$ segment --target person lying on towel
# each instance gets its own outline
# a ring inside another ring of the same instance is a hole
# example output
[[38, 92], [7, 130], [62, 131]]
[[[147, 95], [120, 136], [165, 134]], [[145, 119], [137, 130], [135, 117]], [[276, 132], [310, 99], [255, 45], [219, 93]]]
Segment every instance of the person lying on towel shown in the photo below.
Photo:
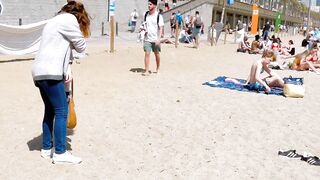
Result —
[[[245, 85], [247, 86], [249, 90], [253, 90], [270, 92], [271, 91], [271, 87], [278, 87], [283, 88], [284, 84], [284, 82], [281, 77], [276, 74], [276, 73], [271, 71], [271, 69], [267, 66], [269, 65], [271, 61], [275, 61], [276, 59], [274, 52], [270, 50], [267, 50], [263, 52], [262, 58], [257, 61], [254, 62], [251, 67], [250, 73], [247, 80]], [[264, 72], [265, 70], [266, 74], [262, 72]]]

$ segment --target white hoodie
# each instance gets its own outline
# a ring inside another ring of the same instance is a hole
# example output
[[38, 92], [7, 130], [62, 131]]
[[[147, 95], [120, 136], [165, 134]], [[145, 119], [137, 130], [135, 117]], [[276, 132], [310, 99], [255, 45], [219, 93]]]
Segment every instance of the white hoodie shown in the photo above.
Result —
[[62, 13], [49, 20], [45, 26], [42, 33], [41, 41], [39, 50], [36, 56], [35, 61], [32, 68], [32, 75], [34, 80], [62, 80], [67, 72], [69, 62], [72, 58], [71, 50], [74, 49], [80, 53], [84, 51], [86, 47], [86, 43], [75, 16], [69, 13]]

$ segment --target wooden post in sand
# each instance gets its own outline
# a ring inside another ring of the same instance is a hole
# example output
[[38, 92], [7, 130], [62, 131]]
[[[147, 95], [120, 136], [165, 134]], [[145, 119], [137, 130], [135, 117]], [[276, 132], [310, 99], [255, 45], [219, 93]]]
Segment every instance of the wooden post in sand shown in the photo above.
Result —
[[179, 24], [177, 20], [176, 19], [175, 32], [175, 48], [178, 48], [178, 44], [179, 42], [178, 40], [179, 36], [178, 38], [179, 34]]
[[110, 37], [110, 53], [114, 53], [114, 46], [115, 30], [115, 23], [114, 19], [115, 13], [115, 0], [110, 0], [109, 8], [110, 22], [110, 30], [111, 28]]
[[115, 35], [115, 31], [114, 27], [115, 29], [114, 24], [114, 16], [111, 16], [110, 19], [110, 25], [111, 29], [110, 38], [110, 52], [113, 53], [114, 51], [114, 41]]
[[210, 36], [210, 42], [212, 47], [214, 43], [214, 38], [216, 37], [213, 36], [214, 32], [214, 23], [211, 27]]

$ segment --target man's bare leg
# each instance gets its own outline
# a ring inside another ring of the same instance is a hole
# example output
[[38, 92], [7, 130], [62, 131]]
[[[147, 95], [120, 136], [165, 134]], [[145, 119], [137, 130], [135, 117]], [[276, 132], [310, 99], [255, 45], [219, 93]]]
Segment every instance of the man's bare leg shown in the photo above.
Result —
[[145, 72], [142, 74], [147, 75], [149, 74], [149, 70], [150, 58], [150, 52], [145, 52], [145, 60], [144, 58], [145, 64]]
[[155, 52], [156, 64], [156, 73], [159, 73], [160, 67], [160, 54], [158, 51], [156, 54]]
[[271, 77], [266, 79], [266, 82], [267, 80], [269, 86], [272, 87], [279, 87], [283, 88], [284, 86], [284, 82], [280, 76], [276, 75], [275, 75]]

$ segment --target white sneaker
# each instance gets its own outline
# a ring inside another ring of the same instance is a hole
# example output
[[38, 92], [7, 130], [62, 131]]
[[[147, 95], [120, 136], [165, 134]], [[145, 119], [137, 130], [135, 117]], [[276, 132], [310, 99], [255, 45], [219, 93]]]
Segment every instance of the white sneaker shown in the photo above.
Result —
[[62, 154], [58, 154], [54, 153], [52, 159], [54, 164], [78, 164], [82, 162], [82, 159], [78, 157], [74, 156], [68, 151], [66, 151], [66, 152]]
[[41, 149], [41, 157], [45, 159], [51, 159], [53, 154], [53, 153], [52, 149], [47, 150]]

